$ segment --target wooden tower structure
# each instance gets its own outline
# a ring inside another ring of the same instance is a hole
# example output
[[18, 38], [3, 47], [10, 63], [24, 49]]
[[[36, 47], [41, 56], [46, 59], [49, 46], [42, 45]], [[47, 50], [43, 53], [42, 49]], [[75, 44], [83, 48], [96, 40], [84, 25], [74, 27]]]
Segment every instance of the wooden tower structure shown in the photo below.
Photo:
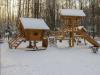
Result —
[[66, 33], [67, 32], [68, 32], [70, 37], [68, 38], [70, 38], [69, 41], [69, 45], [70, 47], [74, 47], [74, 38], [75, 40], [74, 35], [77, 31], [77, 27], [80, 25], [82, 18], [86, 17], [85, 16], [85, 12], [84, 14], [83, 10], [73, 9], [61, 9], [60, 12], [60, 17], [62, 21], [64, 24], [62, 27], [63, 27], [62, 31]]

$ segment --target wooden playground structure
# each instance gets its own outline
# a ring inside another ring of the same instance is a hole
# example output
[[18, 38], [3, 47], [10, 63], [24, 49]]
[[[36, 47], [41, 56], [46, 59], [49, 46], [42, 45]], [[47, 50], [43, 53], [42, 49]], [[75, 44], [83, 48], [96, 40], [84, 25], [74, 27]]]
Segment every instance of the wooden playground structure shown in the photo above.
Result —
[[[48, 38], [46, 34], [46, 31], [50, 29], [49, 28], [46, 23], [45, 23], [43, 19], [29, 18], [20, 18], [18, 27], [19, 31], [19, 33], [15, 38], [11, 39], [8, 43], [9, 43], [9, 47], [11, 48], [15, 47], [13, 48], [17, 48], [22, 42], [26, 40], [27, 41], [29, 41], [29, 45], [28, 48], [38, 49], [38, 47], [36, 45], [37, 41], [42, 41], [42, 47], [46, 47], [44, 48], [46, 49], [48, 45]], [[32, 45], [32, 41], [34, 41], [34, 46]]]
[[[62, 40], [66, 38], [67, 37], [66, 34], [69, 34], [69, 47], [74, 47], [75, 37], [79, 37], [83, 38], [93, 45], [93, 47], [99, 48], [100, 46], [100, 44], [96, 42], [92, 37], [87, 34], [87, 30], [82, 26], [81, 27], [81, 23], [82, 19], [84, 19], [86, 15], [85, 14], [83, 11], [84, 10], [72, 9], [61, 9], [60, 12], [60, 18], [63, 23], [63, 24], [58, 31], [50, 31], [51, 34], [57, 38], [55, 39], [59, 39]], [[31, 18], [20, 18], [20, 25], [19, 23], [18, 28], [20, 32], [17, 36], [17, 37], [9, 41], [9, 46], [10, 48], [14, 47], [16, 48], [20, 45], [22, 41], [26, 40], [30, 42], [28, 47], [31, 48], [35, 48], [37, 49], [36, 45], [36, 41], [38, 40], [42, 40], [42, 47], [43, 47], [47, 48], [48, 44], [48, 38], [46, 32], [48, 29], [49, 31], [49, 28], [43, 20]], [[32, 46], [31, 41], [34, 41], [34, 46]]]
[[69, 45], [70, 47], [74, 47], [75, 37], [79, 37], [83, 38], [93, 45], [93, 47], [99, 48], [100, 46], [100, 44], [95, 41], [92, 37], [88, 35], [87, 31], [82, 25], [81, 27], [81, 23], [82, 19], [84, 19], [86, 15], [85, 14], [83, 11], [83, 10], [69, 9], [61, 9], [60, 12], [60, 17], [64, 25], [62, 25], [60, 29], [58, 30], [60, 31], [56, 31], [52, 32], [51, 33], [54, 37], [55, 35], [57, 40], [58, 38], [62, 40], [66, 38], [66, 35], [68, 32], [69, 36]]

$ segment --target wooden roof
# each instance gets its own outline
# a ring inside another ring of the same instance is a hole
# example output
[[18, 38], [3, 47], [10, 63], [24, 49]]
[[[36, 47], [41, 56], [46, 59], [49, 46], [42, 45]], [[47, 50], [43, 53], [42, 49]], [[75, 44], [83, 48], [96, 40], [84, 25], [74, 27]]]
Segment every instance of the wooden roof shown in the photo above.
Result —
[[45, 30], [49, 30], [49, 27], [48, 26], [43, 19], [31, 18], [20, 18], [20, 20], [25, 30], [26, 29], [38, 29]]
[[60, 15], [63, 16], [69, 16], [76, 17], [74, 16], [78, 17], [81, 17], [86, 16], [84, 12], [82, 11], [84, 10], [74, 9], [60, 9]]

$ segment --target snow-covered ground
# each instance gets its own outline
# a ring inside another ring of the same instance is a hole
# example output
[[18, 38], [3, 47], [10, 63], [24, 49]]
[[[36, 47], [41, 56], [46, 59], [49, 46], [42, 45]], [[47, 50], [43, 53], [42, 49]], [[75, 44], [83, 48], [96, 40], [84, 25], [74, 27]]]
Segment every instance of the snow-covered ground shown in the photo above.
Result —
[[[88, 46], [86, 47], [79, 47], [71, 48], [65, 47], [67, 48], [48, 47], [48, 49], [47, 50], [35, 51], [25, 51], [25, 50], [20, 48], [16, 49], [10, 49], [9, 50], [8, 45], [6, 42], [2, 44], [0, 44], [0, 52], [1, 52], [0, 54], [1, 58], [0, 63], [1, 61], [1, 75], [100, 75], [100, 48], [99, 51], [97, 54], [92, 53], [91, 50], [90, 48], [89, 50]], [[60, 46], [62, 45], [60, 44], [59, 44]]]

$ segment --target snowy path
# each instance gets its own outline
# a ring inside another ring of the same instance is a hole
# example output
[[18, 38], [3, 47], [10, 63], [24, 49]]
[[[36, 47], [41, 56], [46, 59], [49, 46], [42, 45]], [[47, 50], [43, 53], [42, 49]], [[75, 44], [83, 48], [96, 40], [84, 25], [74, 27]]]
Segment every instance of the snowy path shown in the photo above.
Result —
[[12, 50], [8, 48], [7, 43], [3, 43], [5, 44], [0, 44], [1, 50], [0, 48], [1, 60], [1, 75], [100, 75], [100, 50], [99, 48], [99, 53], [97, 54], [92, 53], [90, 49], [84, 48], [67, 48], [63, 49], [55, 48], [52, 47], [47, 49], [48, 50], [36, 51], [28, 51], [18, 50], [12, 49]]

